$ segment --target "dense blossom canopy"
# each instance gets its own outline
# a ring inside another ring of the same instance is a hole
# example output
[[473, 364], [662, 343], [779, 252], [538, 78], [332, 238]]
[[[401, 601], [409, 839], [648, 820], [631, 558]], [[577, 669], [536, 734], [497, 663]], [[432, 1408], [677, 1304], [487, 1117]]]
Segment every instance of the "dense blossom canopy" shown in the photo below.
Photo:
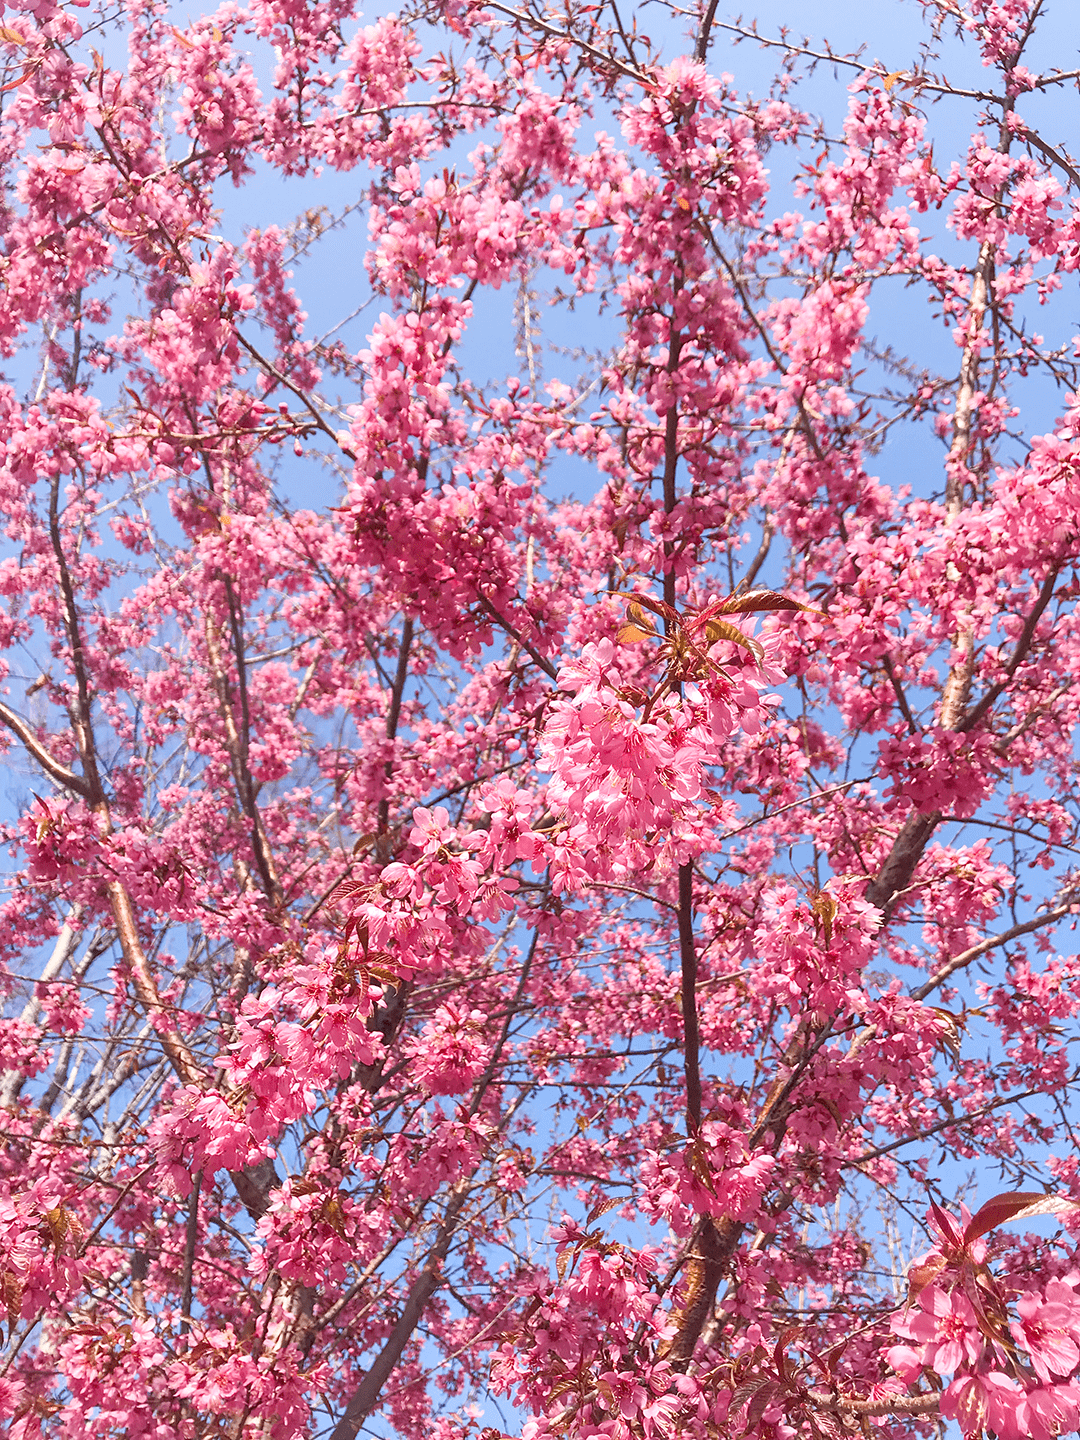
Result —
[[[1080, 173], [1058, 138], [1075, 130], [1077, 76], [1041, 0], [920, 0], [927, 45], [900, 70], [694, 5], [634, 11], [609, 0], [420, 0], [408, 14], [361, 16], [352, 0], [230, 0], [195, 20], [159, 0], [14, 0], [0, 25], [0, 476], [6, 885], [0, 898], [0, 1411], [12, 1440], [399, 1435], [415, 1440], [719, 1440], [935, 1434], [1046, 1440], [1080, 1423], [1080, 1160], [1076, 1146], [1080, 798], [1074, 737], [1080, 706], [1080, 339], [1075, 339]], [[780, 73], [756, 92], [724, 72], [763, 57]], [[279, 222], [252, 229], [244, 197], [270, 194]], [[305, 313], [304, 286], [333, 314], [319, 334]]]

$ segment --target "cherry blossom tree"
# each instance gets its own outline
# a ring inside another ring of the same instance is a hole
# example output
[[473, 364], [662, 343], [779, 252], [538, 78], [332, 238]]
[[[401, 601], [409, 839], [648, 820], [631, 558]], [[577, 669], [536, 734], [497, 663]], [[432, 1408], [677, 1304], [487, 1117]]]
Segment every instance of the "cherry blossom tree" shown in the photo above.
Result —
[[[1074, 340], [1080, 173], [1060, 139], [1077, 115], [1067, 19], [1034, 0], [921, 0], [926, 43], [901, 69], [699, 6], [439, 0], [371, 19], [346, 0], [230, 0], [194, 21], [156, 0], [15, 0], [3, 21], [0, 468], [6, 883], [1, 902], [0, 1409], [11, 1437], [402, 1437], [647, 1440], [942, 1433], [1047, 1440], [1080, 1422], [1080, 1163], [1076, 1143], [1080, 801], [1074, 734], [1080, 709], [1080, 341]], [[726, 73], [764, 57], [778, 78], [757, 92]], [[270, 192], [281, 222], [253, 229], [245, 198]], [[308, 323], [304, 288], [337, 308], [322, 332]], [[824, 92], [847, 107], [836, 126], [809, 113]]]

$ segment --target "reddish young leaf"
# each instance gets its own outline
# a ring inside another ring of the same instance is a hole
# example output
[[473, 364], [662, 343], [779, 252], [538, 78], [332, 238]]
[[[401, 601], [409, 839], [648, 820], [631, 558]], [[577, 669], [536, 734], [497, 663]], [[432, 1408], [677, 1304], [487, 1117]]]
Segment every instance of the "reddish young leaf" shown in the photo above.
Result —
[[760, 589], [735, 594], [709, 608], [714, 609], [717, 614], [736, 614], [758, 612], [797, 611], [818, 614], [822, 613], [813, 607], [776, 591]]
[[1016, 1220], [1031, 1218], [1042, 1215], [1063, 1215], [1077, 1213], [1080, 1209], [1080, 1201], [1068, 1197], [1037, 1192], [1005, 1192], [985, 1202], [972, 1217], [963, 1233], [964, 1243], [968, 1244], [997, 1226]]

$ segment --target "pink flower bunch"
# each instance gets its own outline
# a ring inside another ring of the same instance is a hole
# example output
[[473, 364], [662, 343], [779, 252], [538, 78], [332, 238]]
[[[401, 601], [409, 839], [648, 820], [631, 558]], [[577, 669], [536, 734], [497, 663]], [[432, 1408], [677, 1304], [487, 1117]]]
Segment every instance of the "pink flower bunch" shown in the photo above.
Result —
[[937, 1207], [931, 1218], [941, 1240], [939, 1247], [913, 1263], [909, 1272], [914, 1300], [891, 1320], [891, 1328], [904, 1342], [886, 1352], [887, 1363], [908, 1383], [915, 1383], [926, 1370], [949, 1381], [941, 1401], [941, 1414], [957, 1421], [966, 1436], [977, 1436], [988, 1426], [1003, 1440], [1045, 1440], [1076, 1427], [1080, 1417], [1080, 1297], [1077, 1272], [1010, 1294], [1005, 1281], [992, 1276], [986, 1265], [987, 1243], [979, 1237], [997, 1221], [1018, 1214], [1070, 1209], [1070, 1202], [1022, 1194], [994, 1197], [974, 1218], [962, 1207], [963, 1228]]
[[159, 1177], [168, 1182], [177, 1195], [184, 1196], [190, 1192], [193, 1176], [200, 1170], [210, 1177], [220, 1170], [239, 1170], [264, 1158], [267, 1150], [253, 1138], [253, 1127], [241, 1095], [227, 1095], [218, 1090], [187, 1086], [174, 1095], [171, 1105], [156, 1115], [147, 1129]]
[[24, 815], [21, 822], [28, 856], [34, 875], [42, 881], [79, 878], [82, 864], [100, 852], [102, 840], [93, 816], [85, 805], [76, 800], [67, 802], [39, 802], [37, 807]]
[[79, 987], [72, 983], [61, 981], [39, 982], [35, 989], [36, 998], [40, 1001], [44, 1012], [45, 1024], [50, 1031], [69, 1035], [78, 1033], [91, 1013], [90, 1007], [83, 1001]]
[[881, 741], [881, 769], [893, 778], [885, 800], [888, 807], [910, 805], [923, 812], [937, 809], [965, 817], [975, 813], [993, 786], [996, 772], [994, 760], [994, 736], [987, 734], [970, 735], [935, 727], [917, 736], [898, 736]]
[[568, 814], [597, 841], [628, 833], [679, 831], [692, 821], [707, 782], [708, 767], [723, 763], [723, 742], [738, 728], [756, 734], [769, 701], [759, 693], [776, 672], [735, 662], [685, 685], [681, 695], [670, 689], [653, 702], [635, 686], [629, 685], [611, 639], [585, 645], [580, 656], [561, 667], [557, 682], [568, 695], [553, 704], [542, 737], [540, 763], [550, 774], [548, 802]]
[[85, 1230], [77, 1209], [77, 1196], [53, 1178], [43, 1177], [28, 1183], [4, 1179], [0, 1184], [0, 1289], [7, 1309], [9, 1326], [20, 1316], [32, 1318], [55, 1296], [68, 1296], [81, 1290], [86, 1263], [79, 1253]]
[[261, 1283], [275, 1269], [290, 1280], [312, 1285], [321, 1276], [339, 1284], [346, 1280], [350, 1261], [359, 1253], [371, 1249], [372, 1231], [378, 1226], [334, 1186], [329, 1176], [324, 1184], [288, 1180], [276, 1194], [268, 1212], [257, 1224], [258, 1245], [252, 1252], [251, 1273]]
[[748, 1151], [745, 1134], [720, 1120], [705, 1120], [696, 1139], [681, 1149], [665, 1152], [648, 1151], [642, 1161], [641, 1172], [643, 1187], [641, 1208], [654, 1221], [666, 1219], [676, 1234], [684, 1235], [690, 1232], [696, 1215], [705, 1214], [749, 1220], [756, 1215], [776, 1169], [776, 1158], [764, 1150]]
[[486, 1018], [480, 1010], [468, 1010], [451, 1000], [439, 1007], [406, 1048], [412, 1075], [433, 1095], [459, 1094], [467, 1090], [483, 1071], [491, 1047], [485, 1035]]

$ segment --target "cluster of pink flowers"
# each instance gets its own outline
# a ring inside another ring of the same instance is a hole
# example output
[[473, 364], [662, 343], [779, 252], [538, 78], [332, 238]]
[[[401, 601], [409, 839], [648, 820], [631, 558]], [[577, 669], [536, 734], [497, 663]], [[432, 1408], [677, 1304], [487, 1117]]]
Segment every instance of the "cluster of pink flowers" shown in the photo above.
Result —
[[929, 1370], [946, 1383], [940, 1413], [959, 1424], [965, 1436], [979, 1436], [987, 1426], [1004, 1440], [1046, 1440], [1077, 1427], [1080, 1417], [1080, 1271], [1010, 1294], [1006, 1282], [994, 1279], [986, 1268], [987, 1244], [980, 1237], [980, 1217], [963, 1212], [964, 1229], [939, 1211], [931, 1219], [940, 1237], [940, 1247], [912, 1263], [912, 1300], [892, 1321], [892, 1329], [904, 1342], [887, 1350], [888, 1363], [909, 1383]]
[[483, 1013], [478, 1010], [467, 1011], [451, 1002], [440, 1006], [406, 1049], [414, 1074], [421, 1084], [434, 1095], [453, 1095], [468, 1090], [483, 1071], [488, 1055]]
[[558, 684], [568, 697], [555, 700], [545, 725], [540, 760], [551, 775], [546, 792], [549, 803], [572, 816], [575, 824], [598, 843], [623, 835], [670, 834], [680, 837], [690, 831], [712, 767], [723, 763], [723, 743], [739, 728], [749, 734], [757, 734], [771, 697], [762, 697], [761, 690], [781, 677], [774, 665], [733, 662], [683, 686], [681, 695], [670, 691], [651, 704], [641, 689], [637, 665], [628, 673], [611, 639], [584, 646], [581, 655], [559, 669]]
[[[969, 1439], [1047, 1440], [1080, 1427], [1080, 1162], [1072, 1152], [1079, 987], [1075, 734], [1080, 726], [1080, 346], [1068, 302], [1080, 261], [1080, 172], [1042, 114], [1077, 76], [1040, 65], [1071, 42], [1068, 9], [1030, 0], [923, 0], [931, 41], [910, 68], [891, 70], [699, 7], [689, 40], [639, 7], [439, 0], [365, 19], [354, 0], [224, 0], [202, 16], [147, 0], [11, 0], [0, 33], [0, 516], [0, 742], [11, 769], [0, 921], [0, 1425], [13, 1440], [198, 1440], [396, 1433], [406, 1440], [564, 1440], [828, 1440], [878, 1428], [891, 1440], [948, 1424]], [[950, 1190], [958, 1166], [1020, 1186], [956, 1221], [931, 1208], [932, 1252], [911, 1263], [895, 1218]], [[781, 72], [759, 100], [715, 69], [735, 38], [765, 42]], [[820, 125], [796, 101], [826, 53], [848, 85], [843, 123]], [[272, 196], [273, 225], [241, 208], [254, 179]], [[1052, 433], [1037, 438], [1052, 383], [1064, 397]], [[1007, 1232], [1035, 1215], [1061, 1220], [1057, 1233]], [[979, 83], [952, 83], [973, 54]]]

